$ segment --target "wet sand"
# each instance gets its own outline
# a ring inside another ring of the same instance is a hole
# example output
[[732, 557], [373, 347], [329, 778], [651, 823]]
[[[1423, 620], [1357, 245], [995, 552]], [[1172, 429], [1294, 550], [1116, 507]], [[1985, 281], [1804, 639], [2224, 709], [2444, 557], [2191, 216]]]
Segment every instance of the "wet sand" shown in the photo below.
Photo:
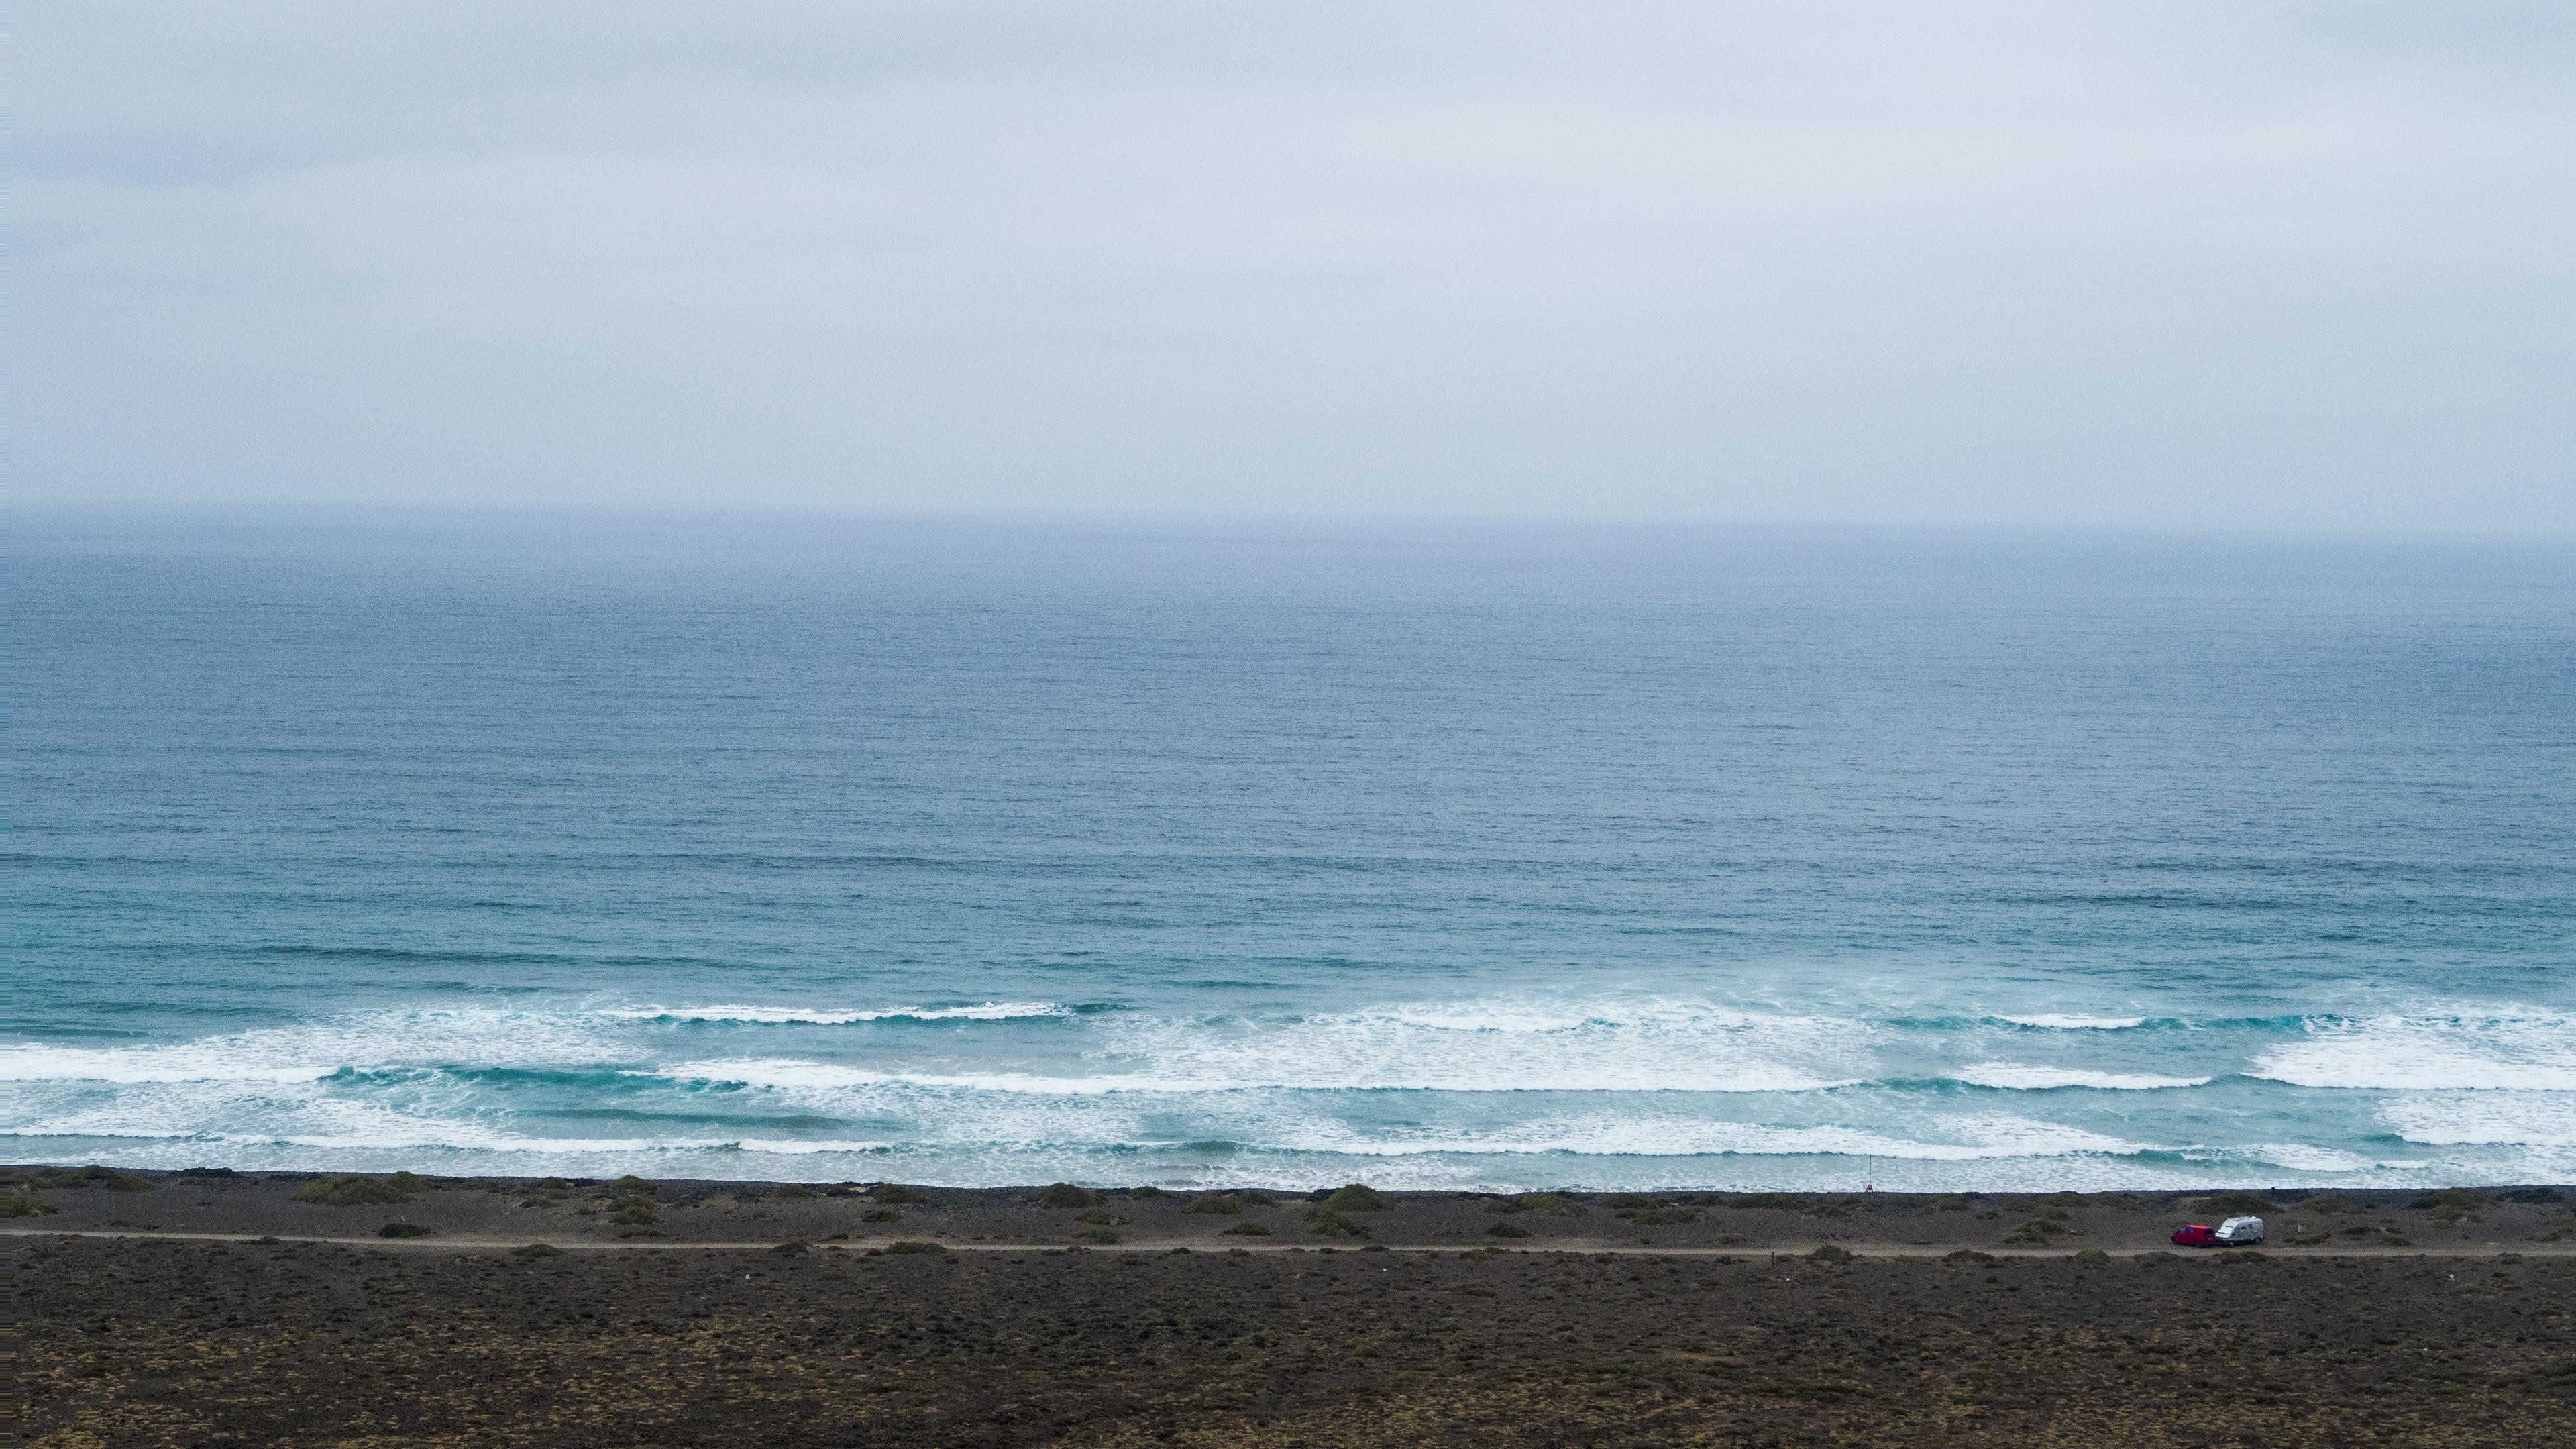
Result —
[[424, 1181], [407, 1201], [320, 1205], [294, 1197], [405, 1195], [294, 1175], [120, 1174], [35, 1187], [22, 1169], [12, 1197], [54, 1209], [12, 1219], [26, 1431], [38, 1445], [643, 1445], [1937, 1444], [2288, 1445], [2576, 1443], [2576, 1191], [2481, 1189], [2479, 1202], [2412, 1192], [2286, 1193], [2263, 1209], [2274, 1238], [2260, 1254], [2167, 1251], [2173, 1223], [2217, 1217], [2184, 1195], [1634, 1199], [1385, 1193], [1390, 1205], [1112, 1192], [1040, 1207], [1036, 1189], [777, 1188], [739, 1183]]

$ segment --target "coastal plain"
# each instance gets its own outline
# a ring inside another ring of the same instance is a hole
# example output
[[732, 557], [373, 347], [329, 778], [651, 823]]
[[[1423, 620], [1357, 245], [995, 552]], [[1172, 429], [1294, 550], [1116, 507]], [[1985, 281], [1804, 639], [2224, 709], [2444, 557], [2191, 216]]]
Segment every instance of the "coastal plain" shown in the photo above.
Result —
[[[102, 1446], [1151, 1445], [2498, 1445], [2576, 1442], [2576, 1193], [2557, 1188], [2014, 1195], [1285, 1192], [353, 1176], [21, 1168], [9, 1174], [23, 1441], [56, 1449]], [[2240, 1209], [2264, 1215], [2272, 1237], [2257, 1253], [2170, 1251], [2171, 1226]]]

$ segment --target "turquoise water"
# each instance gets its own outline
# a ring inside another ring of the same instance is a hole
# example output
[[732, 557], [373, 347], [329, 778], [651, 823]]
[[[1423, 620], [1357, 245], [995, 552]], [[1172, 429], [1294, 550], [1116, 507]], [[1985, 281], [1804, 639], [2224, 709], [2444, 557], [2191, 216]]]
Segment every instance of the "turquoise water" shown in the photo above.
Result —
[[14, 1156], [134, 1164], [1016, 1182], [1896, 1188], [2570, 1180], [2576, 1153], [2576, 548], [1750, 532], [1276, 528], [429, 516], [223, 522], [36, 515], [13, 527], [11, 687], [14, 1020], [1, 1058]]

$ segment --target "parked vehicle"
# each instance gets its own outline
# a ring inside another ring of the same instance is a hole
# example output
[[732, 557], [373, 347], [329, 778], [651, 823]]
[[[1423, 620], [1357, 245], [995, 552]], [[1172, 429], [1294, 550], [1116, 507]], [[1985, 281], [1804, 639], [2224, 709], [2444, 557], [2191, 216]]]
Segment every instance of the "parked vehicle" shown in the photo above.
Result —
[[2239, 1216], [2226, 1219], [2216, 1230], [2215, 1237], [2219, 1243], [2231, 1246], [2243, 1246], [2262, 1243], [2265, 1239], [2265, 1224], [2262, 1218], [2254, 1216]]
[[2185, 1224], [2172, 1234], [2172, 1241], [2178, 1245], [2191, 1246], [2216, 1246], [2219, 1242], [2216, 1229], [2208, 1225]]

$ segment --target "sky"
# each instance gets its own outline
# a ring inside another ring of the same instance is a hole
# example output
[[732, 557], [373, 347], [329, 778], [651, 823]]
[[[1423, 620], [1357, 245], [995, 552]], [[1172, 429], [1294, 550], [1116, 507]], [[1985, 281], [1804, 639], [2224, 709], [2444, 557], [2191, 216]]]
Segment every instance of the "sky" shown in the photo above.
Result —
[[1443, 0], [926, 0], [922, 3], [154, 3], [40, 0], [14, 14], [11, 459], [21, 503], [329, 503], [800, 509], [948, 513], [1037, 510], [2576, 534], [2576, 8], [2560, 0], [1447, 2]]

